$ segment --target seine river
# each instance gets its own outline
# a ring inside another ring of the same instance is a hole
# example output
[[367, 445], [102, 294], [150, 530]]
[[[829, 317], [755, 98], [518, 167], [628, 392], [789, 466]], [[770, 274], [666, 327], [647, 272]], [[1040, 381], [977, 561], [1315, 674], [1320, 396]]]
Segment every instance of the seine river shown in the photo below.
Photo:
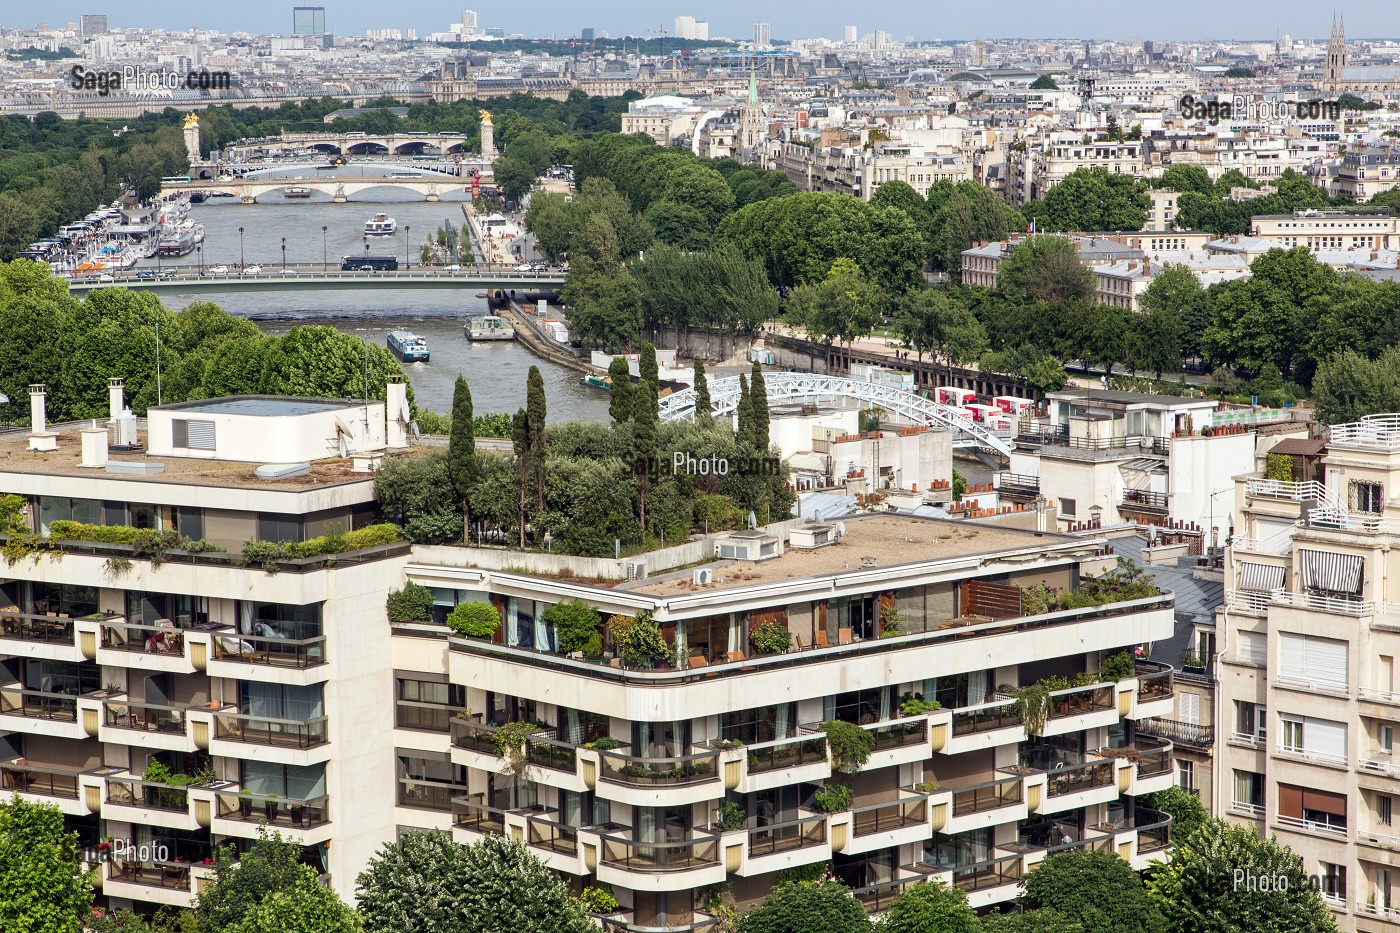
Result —
[[[469, 379], [476, 412], [513, 412], [524, 405], [526, 376], [531, 365], [538, 365], [545, 379], [550, 420], [604, 420], [607, 416], [607, 396], [579, 385], [579, 374], [536, 357], [517, 343], [470, 344], [462, 334], [466, 317], [486, 313], [486, 302], [473, 290], [376, 290], [165, 293], [162, 301], [176, 309], [196, 300], [208, 300], [257, 322], [266, 333], [279, 334], [300, 323], [322, 323], [383, 345], [388, 331], [403, 326], [428, 339], [432, 361], [405, 365], [419, 405], [443, 412], [449, 411], [453, 384], [459, 372]], [[309, 200], [288, 200], [275, 193], [250, 206], [232, 198], [210, 199], [191, 208], [191, 218], [206, 227], [202, 253], [161, 262], [169, 265], [218, 264], [234, 265], [241, 255], [248, 264], [260, 263], [269, 271], [281, 266], [283, 236], [288, 264], [318, 264], [324, 256], [335, 266], [343, 256], [364, 254], [363, 224], [377, 212], [388, 212], [399, 223], [396, 236], [370, 238], [370, 251], [375, 254], [395, 253], [403, 262], [407, 248], [416, 264], [419, 245], [430, 232], [449, 221], [457, 228], [465, 221], [461, 206], [467, 197], [459, 186], [435, 203], [424, 202], [419, 195], [387, 187], [364, 193], [348, 203], [334, 204], [328, 195], [315, 192]], [[315, 177], [383, 173], [382, 169], [351, 166], [336, 173], [297, 169], [285, 174]]]

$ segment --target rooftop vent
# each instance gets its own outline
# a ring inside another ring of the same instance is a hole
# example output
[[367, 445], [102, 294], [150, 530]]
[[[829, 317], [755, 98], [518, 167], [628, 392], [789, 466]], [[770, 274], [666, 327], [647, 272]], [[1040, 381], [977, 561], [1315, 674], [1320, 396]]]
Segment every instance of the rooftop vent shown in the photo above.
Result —
[[755, 562], [770, 559], [778, 556], [782, 553], [781, 542], [777, 536], [753, 528], [732, 533], [715, 541], [715, 555], [723, 559], [745, 560]]
[[266, 464], [256, 467], [253, 474], [260, 479], [280, 480], [292, 478], [309, 474], [310, 470], [310, 463], [293, 463], [289, 464]]
[[788, 537], [788, 543], [789, 547], [801, 549], [813, 549], [822, 547], [835, 543], [837, 539], [837, 528], [830, 524], [814, 523], [790, 529]]
[[138, 461], [110, 461], [106, 464], [105, 471], [110, 474], [147, 475], [156, 475], [164, 472], [166, 464], [158, 462]]

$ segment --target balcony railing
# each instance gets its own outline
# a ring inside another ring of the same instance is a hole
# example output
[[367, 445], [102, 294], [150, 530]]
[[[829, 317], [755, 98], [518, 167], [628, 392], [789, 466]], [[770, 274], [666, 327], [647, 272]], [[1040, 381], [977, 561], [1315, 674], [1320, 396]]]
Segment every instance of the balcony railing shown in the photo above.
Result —
[[603, 863], [632, 871], [657, 873], [690, 870], [720, 864], [720, 836], [707, 835], [685, 840], [657, 842], [642, 842], [611, 835], [601, 835], [601, 859]]
[[785, 739], [747, 747], [747, 762], [749, 774], [754, 774], [826, 762], [828, 757], [825, 735], [816, 735]]
[[439, 704], [405, 700], [397, 700], [395, 726], [398, 728], [445, 733], [449, 732], [450, 722], [458, 713], [463, 712], [463, 708]]
[[188, 796], [185, 787], [129, 777], [107, 777], [107, 802], [115, 805], [172, 811], [186, 811], [188, 807]]
[[1115, 708], [1114, 692], [1111, 686], [1095, 685], [1050, 693], [1048, 716], [1051, 720], [1113, 709]]
[[326, 639], [324, 635], [300, 639], [282, 638], [244, 634], [219, 634], [214, 637], [215, 655], [218, 660], [304, 669], [326, 663]]
[[452, 744], [458, 747], [475, 751], [498, 758], [495, 740], [496, 727], [485, 725], [476, 721], [455, 715], [449, 722], [449, 728]]
[[987, 782], [964, 788], [953, 788], [952, 809], [954, 817], [998, 809], [1023, 803], [1023, 781], [1021, 777], [1011, 777]]
[[909, 798], [852, 808], [853, 830], [856, 836], [873, 834], [925, 823], [928, 818], [928, 809], [925, 797], [921, 796], [917, 798]]
[[1081, 764], [1073, 765], [1047, 773], [1048, 783], [1047, 790], [1048, 796], [1057, 796], [1085, 791], [1113, 785], [1115, 781], [1115, 766], [1113, 761], [1089, 761]]
[[219, 792], [217, 796], [217, 811], [219, 818], [247, 822], [266, 822], [270, 825], [284, 827], [307, 828], [322, 825], [329, 821], [328, 810], [328, 798], [325, 794], [315, 798], [300, 800], [275, 795], [246, 792]]
[[1276, 824], [1284, 827], [1346, 839], [1349, 835], [1348, 827], [1344, 825], [1339, 826], [1328, 823], [1288, 816], [1280, 815], [1276, 817]]
[[483, 795], [479, 794], [452, 797], [453, 826], [483, 834], [491, 833], [504, 834], [506, 810], [490, 806], [484, 803]]
[[218, 739], [245, 743], [295, 748], [310, 748], [327, 743], [327, 716], [321, 716], [306, 720], [276, 717], [268, 717], [229, 712], [215, 714], [215, 735]]
[[1137, 509], [1142, 510], [1165, 511], [1169, 510], [1169, 496], [1165, 493], [1147, 490], [1125, 489], [1123, 495], [1122, 505], [1130, 510]]
[[601, 752], [602, 770], [601, 779], [611, 783], [636, 786], [681, 785], [700, 783], [718, 779], [718, 752], [706, 752], [684, 756], [651, 758], [633, 756], [613, 751]]
[[20, 612], [16, 607], [0, 610], [0, 638], [50, 644], [74, 644], [74, 620], [66, 614], [32, 613]]
[[1019, 726], [1021, 723], [1015, 709], [1015, 701], [1007, 700], [982, 704], [953, 710], [952, 718], [953, 736], [960, 736], [992, 731]]
[[112, 881], [144, 886], [187, 891], [191, 888], [190, 864], [179, 862], [119, 862], [113, 861], [109, 870], [109, 876]]
[[862, 727], [876, 738], [875, 744], [872, 750], [876, 752], [922, 744], [928, 741], [928, 716], [919, 716], [866, 725]]
[[755, 857], [824, 844], [827, 838], [827, 816], [819, 815], [749, 829], [749, 856]]
[[16, 684], [0, 686], [0, 715], [10, 715], [36, 719], [76, 722], [77, 716], [76, 695], [63, 693], [25, 689]]
[[401, 806], [445, 812], [451, 812], [453, 800], [467, 793], [467, 786], [448, 782], [416, 778], [402, 777], [398, 780], [397, 804]]
[[1137, 848], [1139, 853], [1159, 851], [1168, 847], [1171, 843], [1171, 827], [1172, 817], [1168, 814], [1139, 807], [1137, 815]]
[[1151, 670], [1140, 662], [1136, 667], [1136, 675], [1138, 679], [1138, 701], [1143, 702], [1170, 697], [1173, 692], [1173, 671], [1169, 666], [1164, 669]]
[[1135, 744], [1142, 754], [1142, 758], [1136, 764], [1136, 773], [1139, 778], [1151, 777], [1171, 772], [1173, 768], [1173, 747], [1171, 743], [1165, 742], [1155, 742], [1145, 737], [1140, 737]]
[[79, 799], [79, 770], [29, 764], [21, 758], [0, 764], [0, 789], [7, 793], [23, 793], [65, 799]]
[[105, 722], [106, 727], [172, 734], [184, 734], [186, 730], [186, 714], [187, 708], [162, 704], [150, 704], [122, 700], [104, 702]]
[[182, 655], [184, 651], [184, 632], [169, 624], [163, 626], [131, 623], [118, 620], [104, 623], [101, 627], [101, 645], [105, 649], [151, 654]]
[[527, 842], [531, 846], [569, 854], [576, 854], [578, 845], [578, 828], [561, 824], [555, 819], [526, 815]]
[[970, 892], [1003, 885], [1018, 883], [1022, 876], [1022, 855], [1013, 855], [953, 868], [953, 884], [964, 891]]
[[1186, 722], [1162, 718], [1150, 718], [1139, 722], [1137, 732], [1141, 735], [1149, 735], [1170, 741], [1175, 744], [1200, 748], [1209, 748], [1213, 746], [1215, 731], [1213, 726]]

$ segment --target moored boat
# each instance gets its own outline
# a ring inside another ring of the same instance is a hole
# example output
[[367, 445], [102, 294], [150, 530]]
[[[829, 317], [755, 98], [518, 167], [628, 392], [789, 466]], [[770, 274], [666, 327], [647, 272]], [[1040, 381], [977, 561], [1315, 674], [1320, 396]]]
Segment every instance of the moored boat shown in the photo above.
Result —
[[387, 340], [388, 348], [404, 362], [428, 362], [430, 358], [430, 352], [425, 338], [414, 334], [406, 329], [397, 329], [389, 333]]
[[493, 315], [487, 315], [479, 317], [473, 317], [464, 327], [465, 336], [471, 341], [506, 341], [515, 339], [515, 330], [507, 319]]

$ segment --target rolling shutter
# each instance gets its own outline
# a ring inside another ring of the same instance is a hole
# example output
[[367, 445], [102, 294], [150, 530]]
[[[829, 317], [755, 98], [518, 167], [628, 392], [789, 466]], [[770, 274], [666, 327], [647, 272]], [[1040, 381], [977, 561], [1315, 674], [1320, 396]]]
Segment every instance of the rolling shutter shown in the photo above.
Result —
[[1305, 753], [1334, 760], [1346, 761], [1347, 757], [1347, 725], [1342, 723], [1305, 717], [1304, 731]]
[[1238, 633], [1239, 637], [1238, 660], [1249, 663], [1267, 665], [1267, 637], [1265, 633], [1242, 631]]
[[1280, 678], [1295, 682], [1330, 689], [1345, 690], [1349, 687], [1348, 666], [1348, 643], [1343, 640], [1331, 639], [1288, 633], [1280, 633]]

